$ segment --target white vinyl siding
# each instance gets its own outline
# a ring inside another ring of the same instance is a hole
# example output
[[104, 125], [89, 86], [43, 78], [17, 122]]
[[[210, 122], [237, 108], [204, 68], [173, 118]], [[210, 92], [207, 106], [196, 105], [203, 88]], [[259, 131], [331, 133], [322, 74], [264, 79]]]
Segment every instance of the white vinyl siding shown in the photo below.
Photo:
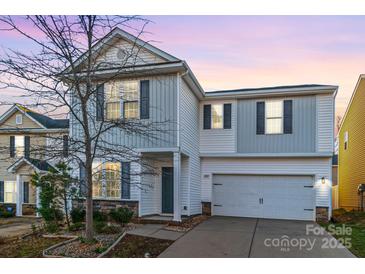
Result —
[[[213, 174], [232, 174], [255, 175], [309, 175], [314, 176], [315, 202], [317, 206], [330, 207], [331, 177], [331, 159], [327, 158], [314, 158], [272, 159], [244, 158], [246, 159], [224, 158], [202, 158], [202, 172], [201, 176], [202, 180], [202, 201], [210, 202], [212, 198], [212, 180]], [[322, 185], [321, 178], [326, 177], [326, 184]]]
[[[199, 126], [200, 138], [200, 153], [229, 153], [236, 152], [236, 144], [237, 130], [236, 132], [237, 124], [237, 106], [236, 101], [232, 100], [226, 100], [212, 101], [204, 100], [200, 105], [200, 122]], [[203, 108], [204, 104], [221, 104], [222, 106], [225, 104], [232, 104], [231, 117], [231, 122], [232, 124], [230, 129], [222, 129], [203, 130]]]
[[323, 95], [316, 95], [317, 121], [317, 152], [328, 152], [333, 153], [334, 131], [334, 100], [332, 94], [327, 94]]

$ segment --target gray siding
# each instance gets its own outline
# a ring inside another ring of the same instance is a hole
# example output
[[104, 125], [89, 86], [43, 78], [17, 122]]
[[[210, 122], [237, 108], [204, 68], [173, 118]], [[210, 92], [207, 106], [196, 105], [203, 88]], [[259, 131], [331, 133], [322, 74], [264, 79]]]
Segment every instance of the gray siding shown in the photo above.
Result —
[[[177, 75], [165, 75], [167, 76], [145, 77], [137, 80], [150, 80], [150, 118], [149, 120], [155, 123], [153, 127], [158, 129], [149, 131], [147, 135], [144, 136], [136, 134], [126, 133], [122, 128], [113, 128], [104, 133], [101, 139], [112, 145], [127, 146], [132, 149], [147, 148], [165, 148], [176, 147], [177, 143]], [[74, 138], [82, 138], [82, 131], [80, 125], [74, 117], [71, 121], [71, 133]], [[89, 111], [91, 125], [95, 124], [95, 108], [94, 104], [90, 104]], [[97, 121], [95, 125], [99, 125]], [[153, 128], [150, 126], [149, 130]]]
[[261, 100], [238, 100], [237, 137], [237, 152], [242, 153], [290, 153], [311, 152], [315, 152], [316, 144], [315, 145], [316, 135], [316, 103], [315, 96], [305, 96], [301, 97], [283, 98], [284, 99], [293, 99], [293, 134], [256, 135], [256, 102]]

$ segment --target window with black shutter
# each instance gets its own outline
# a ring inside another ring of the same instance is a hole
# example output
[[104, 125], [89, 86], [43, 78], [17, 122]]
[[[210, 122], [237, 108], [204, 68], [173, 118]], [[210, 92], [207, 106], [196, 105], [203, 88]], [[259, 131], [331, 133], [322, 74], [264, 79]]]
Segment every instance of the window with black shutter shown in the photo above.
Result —
[[63, 135], [63, 157], [68, 157], [69, 153], [69, 148], [68, 135]]

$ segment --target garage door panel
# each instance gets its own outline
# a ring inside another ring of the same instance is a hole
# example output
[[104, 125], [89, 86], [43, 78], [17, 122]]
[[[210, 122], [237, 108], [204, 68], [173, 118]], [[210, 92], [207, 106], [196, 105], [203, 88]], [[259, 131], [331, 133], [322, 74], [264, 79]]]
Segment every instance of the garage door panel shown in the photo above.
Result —
[[312, 187], [313, 180], [311, 176], [267, 176], [245, 175], [215, 175], [213, 178], [213, 214], [218, 215], [248, 217], [256, 217], [286, 219], [314, 220], [314, 190]]

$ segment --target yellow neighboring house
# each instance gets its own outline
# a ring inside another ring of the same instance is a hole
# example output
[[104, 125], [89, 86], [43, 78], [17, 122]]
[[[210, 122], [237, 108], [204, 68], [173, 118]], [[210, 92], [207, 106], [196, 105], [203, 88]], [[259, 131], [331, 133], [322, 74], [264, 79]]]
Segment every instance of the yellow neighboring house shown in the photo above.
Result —
[[69, 123], [68, 119], [54, 119], [26, 108], [18, 104], [14, 104], [10, 109], [0, 116], [0, 210], [15, 211], [17, 216], [26, 215], [34, 215], [38, 197], [36, 188], [32, 186], [30, 182], [31, 176], [35, 171], [40, 172], [47, 172], [57, 159], [46, 160], [47, 147], [54, 150], [59, 148], [61, 157], [68, 157], [68, 131]]
[[339, 132], [339, 149], [338, 172], [339, 198], [338, 202], [340, 208], [344, 208], [348, 210], [360, 208], [360, 197], [357, 191], [359, 184], [365, 184], [365, 74], [360, 76], [345, 114], [343, 118]]

